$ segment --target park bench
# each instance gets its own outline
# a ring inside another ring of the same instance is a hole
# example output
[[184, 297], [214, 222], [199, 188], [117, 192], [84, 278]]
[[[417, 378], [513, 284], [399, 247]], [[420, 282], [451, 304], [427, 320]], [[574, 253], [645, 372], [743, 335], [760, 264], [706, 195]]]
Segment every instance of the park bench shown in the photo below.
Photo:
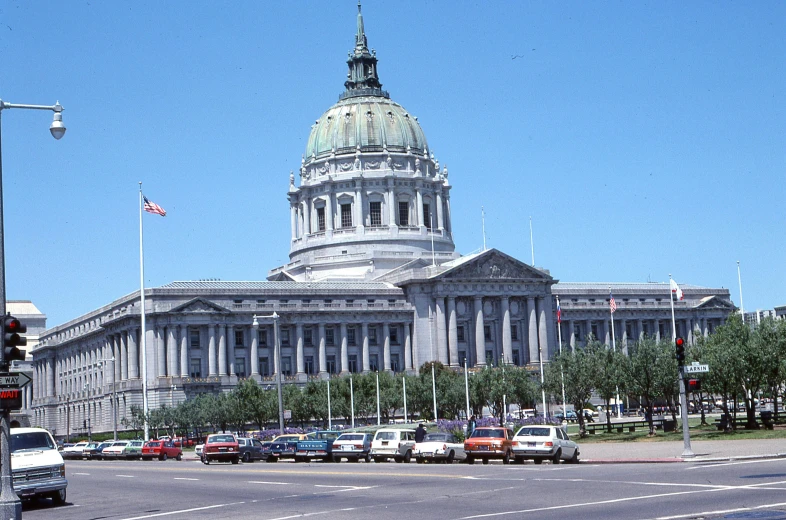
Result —
[[[638, 429], [649, 429], [649, 423], [645, 420], [637, 420], [633, 421], [629, 421], [611, 422], [611, 430], [621, 434], [626, 430], [629, 432], [634, 432]], [[595, 434], [597, 431], [602, 433], [607, 431], [607, 424], [604, 422], [597, 422], [586, 425], [586, 432], [589, 434]], [[654, 419], [653, 422], [654, 429], [662, 429], [664, 421], [663, 419]]]

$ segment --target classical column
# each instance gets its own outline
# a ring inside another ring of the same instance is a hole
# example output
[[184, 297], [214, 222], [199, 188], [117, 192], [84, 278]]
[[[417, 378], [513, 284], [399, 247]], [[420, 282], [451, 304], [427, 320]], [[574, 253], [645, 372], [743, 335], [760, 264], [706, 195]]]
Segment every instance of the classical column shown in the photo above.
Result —
[[702, 335], [706, 338], [708, 335], [708, 328], [707, 324], [708, 322], [707, 318], [702, 318], [701, 323], [701, 331]]
[[311, 233], [311, 222], [310, 203], [310, 199], [304, 197], [303, 204], [303, 210], [304, 232], [304, 236]]
[[486, 365], [485, 350], [484, 315], [483, 310], [483, 301], [481, 296], [475, 296], [474, 299], [475, 321], [475, 330], [476, 356], [476, 365], [482, 366]]
[[637, 326], [638, 338], [639, 340], [643, 339], [644, 336], [643, 323], [642, 319], [638, 319], [637, 322]]
[[250, 366], [252, 376], [259, 376], [259, 334], [258, 327], [251, 327], [251, 335], [250, 360], [251, 368]]
[[611, 344], [611, 335], [610, 320], [607, 319], [603, 321], [604, 325], [605, 335], [605, 345], [610, 346]]
[[546, 312], [546, 302], [544, 297], [539, 297], [537, 302], [539, 310], [539, 325], [538, 325], [540, 353], [544, 361], [548, 361], [549, 357], [548, 332]]
[[423, 212], [423, 202], [422, 193], [420, 188], [416, 188], [416, 213], [418, 222], [417, 223], [418, 227], [422, 227], [425, 225], [424, 220], [425, 216]]
[[137, 336], [137, 329], [132, 327], [128, 332], [127, 340], [128, 338], [128, 373], [130, 379], [139, 379], [139, 362]]
[[324, 375], [327, 371], [327, 362], [325, 332], [325, 326], [322, 322], [318, 326], [319, 344], [318, 342], [319, 348], [318, 354], [319, 358], [319, 373]]
[[529, 355], [530, 363], [534, 363], [539, 361], [538, 342], [538, 335], [537, 318], [535, 301], [535, 297], [529, 295], [527, 298], [528, 326], [528, 337]]
[[110, 336], [112, 344], [113, 356], [115, 358], [114, 367], [114, 381], [120, 381], [122, 376], [122, 375], [119, 334], [112, 334]]
[[333, 232], [334, 226], [333, 204], [332, 200], [333, 196], [333, 192], [332, 185], [328, 184], [326, 187], [327, 192], [326, 195], [326, 203], [325, 207], [326, 219], [326, 230]]
[[342, 322], [339, 327], [340, 337], [340, 356], [341, 366], [340, 373], [347, 373], [349, 370], [348, 351], [348, 347], [347, 328], [346, 323]]
[[501, 298], [502, 330], [502, 344], [503, 362], [508, 364], [513, 362], [512, 353], [512, 339], [511, 328], [509, 299], [506, 295]]
[[390, 336], [389, 325], [387, 322], [383, 322], [383, 360], [384, 364], [383, 366], [385, 371], [391, 371], [390, 341]]
[[216, 376], [217, 374], [216, 342], [215, 329], [215, 325], [211, 323], [208, 326], [208, 376]]
[[120, 346], [122, 379], [127, 381], [128, 377], [128, 359], [127, 336], [127, 332], [123, 330], [120, 334]]
[[437, 227], [440, 232], [444, 229], [443, 206], [442, 202], [441, 187], [436, 191], [436, 195]]
[[290, 203], [290, 212], [291, 234], [291, 240], [295, 240], [297, 237], [297, 211], [295, 203]]
[[445, 297], [436, 297], [436, 330], [438, 360], [445, 365], [448, 365], [448, 349], [446, 329], [445, 302]]
[[302, 374], [305, 372], [304, 353], [304, 346], [303, 327], [302, 323], [297, 323], [295, 328], [296, 332], [296, 374]]
[[387, 195], [388, 209], [389, 221], [388, 223], [389, 227], [396, 227], [396, 204], [394, 192], [392, 182], [394, 181], [390, 178], [388, 181], [389, 184], [387, 188]]
[[458, 351], [457, 328], [457, 322], [455, 298], [456, 297], [450, 296], [447, 299], [448, 327], [448, 345], [450, 366], [458, 366]]
[[660, 332], [660, 326], [659, 321], [661, 320], [655, 319], [653, 321], [654, 333], [653, 335], [658, 343], [661, 339]]
[[363, 212], [364, 204], [362, 193], [362, 181], [358, 180], [356, 183], [355, 192], [355, 196], [356, 222], [354, 223], [358, 230], [363, 230], [364, 228]]
[[186, 377], [190, 376], [190, 373], [188, 349], [189, 344], [188, 327], [186, 324], [180, 324], [180, 374], [182, 377]]
[[405, 370], [413, 370], [412, 355], [412, 346], [410, 328], [410, 323], [405, 322], [403, 325], [405, 341], [404, 356]]
[[568, 325], [569, 343], [571, 351], [575, 351], [576, 342], [575, 325], [574, 320], [567, 320]]
[[627, 343], [628, 338], [627, 335], [627, 320], [625, 319], [620, 319], [620, 325], [621, 329], [620, 336], [623, 346], [628, 344]]
[[222, 325], [218, 325], [218, 376], [227, 375], [227, 355], [226, 344], [225, 327]]
[[228, 372], [231, 377], [235, 375], [234, 363], [235, 365], [235, 348], [234, 327], [231, 325], [227, 325], [226, 330], [227, 356], [227, 364]]
[[55, 396], [55, 370], [54, 363], [53, 359], [46, 359], [46, 396]]
[[364, 322], [361, 325], [362, 349], [362, 361], [363, 373], [367, 373], [370, 372], [370, 357], [369, 348], [368, 327], [368, 323]]
[[167, 325], [167, 351], [168, 373], [169, 377], [178, 376], [179, 360], [177, 356], [177, 348], [176, 327], [173, 325]]

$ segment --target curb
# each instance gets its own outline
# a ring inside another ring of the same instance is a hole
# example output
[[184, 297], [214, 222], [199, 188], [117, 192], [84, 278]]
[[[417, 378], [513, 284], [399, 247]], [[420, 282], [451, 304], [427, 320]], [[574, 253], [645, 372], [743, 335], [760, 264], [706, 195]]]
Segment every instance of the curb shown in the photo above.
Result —
[[676, 457], [654, 458], [637, 458], [603, 459], [582, 459], [580, 463], [587, 464], [630, 464], [641, 463], [645, 464], [666, 463], [707, 463], [737, 461], [767, 459], [775, 459], [786, 458], [786, 453], [778, 453], [776, 454], [744, 455], [735, 456], [713, 457], [694, 457], [688, 458]]

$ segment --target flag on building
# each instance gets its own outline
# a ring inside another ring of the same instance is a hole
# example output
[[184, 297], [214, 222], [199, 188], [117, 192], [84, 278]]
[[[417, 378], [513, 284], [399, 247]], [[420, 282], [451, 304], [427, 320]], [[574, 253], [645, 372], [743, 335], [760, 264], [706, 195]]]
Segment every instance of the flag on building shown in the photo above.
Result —
[[610, 310], [612, 314], [616, 311], [617, 308], [615, 300], [610, 290], [610, 301], [609, 299]]
[[559, 299], [557, 299], [557, 312], [556, 310], [557, 319], [558, 323], [561, 323], [561, 308], [560, 306]]
[[144, 204], [144, 210], [150, 213], [157, 214], [162, 216], [166, 216], [166, 211], [162, 207], [155, 203], [149, 200], [147, 197], [143, 196]]
[[670, 287], [672, 295], [672, 300], [683, 300], [684, 296], [683, 292], [678, 285], [673, 279], [670, 279]]

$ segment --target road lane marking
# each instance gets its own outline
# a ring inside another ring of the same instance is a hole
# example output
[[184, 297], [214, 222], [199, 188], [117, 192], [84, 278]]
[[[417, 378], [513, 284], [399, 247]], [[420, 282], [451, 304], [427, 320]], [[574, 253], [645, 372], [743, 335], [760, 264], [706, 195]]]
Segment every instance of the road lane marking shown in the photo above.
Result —
[[278, 517], [269, 520], [289, 520], [295, 518], [303, 518], [313, 516], [330, 514], [338, 512], [354, 511], [357, 508], [344, 508], [340, 509], [321, 511], [306, 513], [296, 514], [283, 517]]
[[316, 484], [318, 485], [314, 485], [315, 487], [334, 488], [353, 488], [356, 486], [346, 485], [322, 485]]
[[90, 473], [74, 472], [73, 475], [88, 475], [89, 477]]
[[773, 504], [766, 504], [757, 506], [737, 508], [733, 509], [713, 511], [676, 515], [664, 517], [658, 517], [653, 520], [674, 520], [684, 518], [693, 518], [712, 515], [728, 514], [738, 512], [750, 511], [771, 508], [781, 507], [786, 506], [786, 503], [775, 503]]
[[235, 503], [219, 504], [195, 508], [158, 513], [140, 516], [130, 517], [120, 520], [140, 520], [159, 517], [175, 515], [197, 511], [201, 511], [237, 505], [243, 504], [246, 502], [233, 502]]
[[710, 468], [715, 468], [723, 466], [758, 463], [777, 462], [783, 462], [783, 458], [778, 458], [774, 459], [763, 459], [753, 460], [737, 461], [721, 463], [706, 463], [698, 465], [691, 466], [685, 469], [692, 470]]
[[281, 485], [292, 485], [289, 483], [283, 482], [263, 481], [248, 481], [248, 483], [257, 484]]
[[114, 476], [117, 476], [115, 477], [128, 478], [135, 478], [135, 476], [133, 475], [127, 475], [119, 474]]
[[172, 478], [175, 480], [176, 480], [197, 481], [201, 479], [195, 478], [176, 477]]

